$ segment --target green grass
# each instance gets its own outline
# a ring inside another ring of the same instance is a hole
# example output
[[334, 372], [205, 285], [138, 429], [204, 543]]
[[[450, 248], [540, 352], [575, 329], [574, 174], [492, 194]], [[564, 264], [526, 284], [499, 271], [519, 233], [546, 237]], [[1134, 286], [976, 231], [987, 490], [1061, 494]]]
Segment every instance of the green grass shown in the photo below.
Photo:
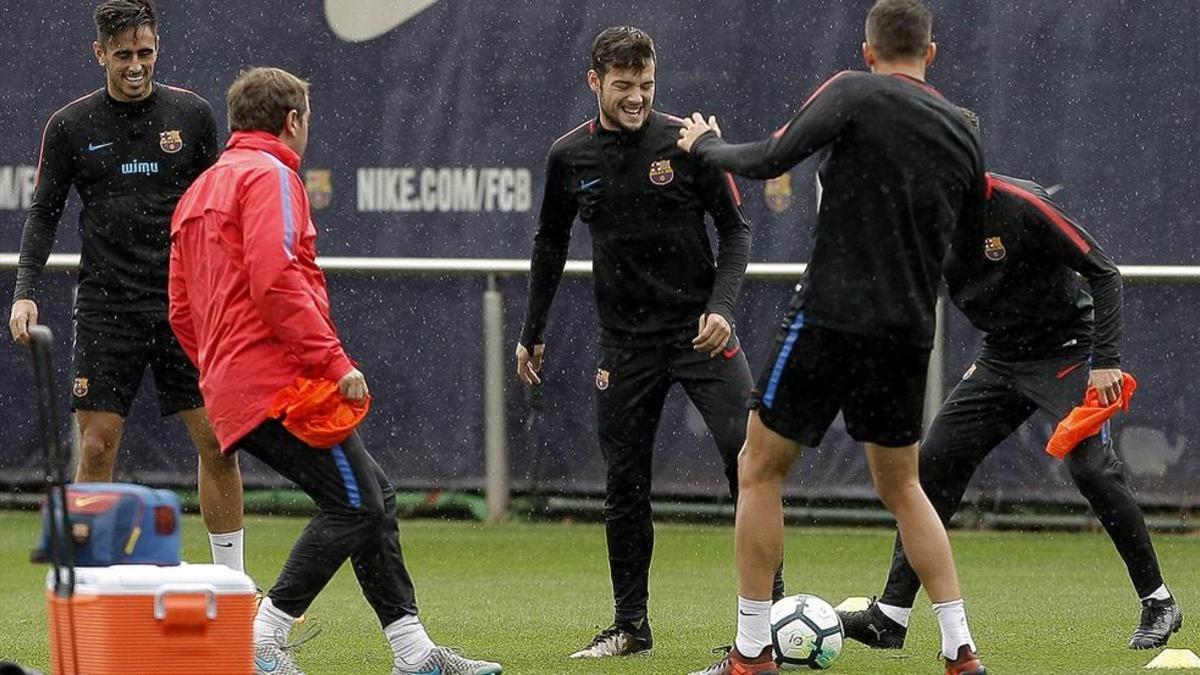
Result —
[[[610, 662], [571, 662], [564, 655], [582, 646], [610, 618], [611, 604], [602, 527], [591, 524], [509, 524], [492, 527], [462, 522], [407, 521], [402, 524], [403, 548], [416, 583], [423, 619], [436, 642], [460, 647], [468, 654], [501, 661], [510, 674], [681, 674], [708, 664], [710, 648], [732, 641], [736, 597], [730, 527], [660, 524], [652, 576], [651, 616], [656, 642], [653, 654]], [[1138, 615], [1138, 605], [1121, 564], [1107, 539], [1099, 534], [953, 532], [953, 539], [974, 630], [990, 671], [1003, 674], [1074, 673], [1138, 673], [1154, 654], [1124, 648]], [[788, 529], [786, 576], [791, 592], [813, 592], [836, 604], [845, 596], [877, 593], [887, 570], [892, 534], [882, 529]], [[0, 511], [0, 657], [45, 669], [48, 660], [42, 585], [46, 568], [26, 562], [38, 530], [35, 514]], [[390, 652], [348, 566], [343, 568], [308, 613], [325, 631], [301, 650], [298, 661], [313, 675], [389, 673]], [[835, 673], [939, 673], [937, 627], [922, 596], [905, 650], [878, 652], [850, 643], [832, 669]], [[248, 572], [264, 587], [273, 579], [303, 523], [302, 519], [257, 517], [248, 519]], [[1186, 611], [1200, 612], [1200, 537], [1159, 535], [1155, 540], [1165, 573]], [[200, 521], [190, 517], [185, 524], [184, 559], [208, 561], [207, 541]], [[1199, 622], [1191, 617], [1170, 645], [1200, 651]]]

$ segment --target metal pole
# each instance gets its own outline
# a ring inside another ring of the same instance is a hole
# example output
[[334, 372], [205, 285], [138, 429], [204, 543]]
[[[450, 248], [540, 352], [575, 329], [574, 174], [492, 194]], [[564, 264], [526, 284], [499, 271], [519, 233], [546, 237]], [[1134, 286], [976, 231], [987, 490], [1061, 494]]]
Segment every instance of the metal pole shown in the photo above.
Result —
[[503, 297], [498, 285], [496, 275], [489, 275], [486, 289], [483, 295], [483, 338], [485, 357], [484, 391], [485, 467], [486, 476], [485, 487], [488, 521], [494, 523], [504, 520], [508, 514], [510, 483], [507, 443], [505, 394], [505, 358], [503, 306]]
[[927, 431], [940, 408], [945, 397], [944, 384], [946, 340], [945, 321], [945, 296], [939, 296], [936, 306], [935, 335], [927, 371], [927, 380], [923, 414], [924, 428]]

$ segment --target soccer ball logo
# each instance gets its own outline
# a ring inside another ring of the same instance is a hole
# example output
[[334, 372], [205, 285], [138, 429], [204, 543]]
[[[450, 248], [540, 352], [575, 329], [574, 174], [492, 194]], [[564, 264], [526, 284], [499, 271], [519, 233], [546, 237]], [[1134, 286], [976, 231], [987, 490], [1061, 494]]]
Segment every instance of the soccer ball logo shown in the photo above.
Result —
[[800, 594], [784, 598], [773, 604], [770, 615], [772, 640], [777, 662], [783, 670], [805, 668], [824, 669], [829, 667], [840, 653], [843, 643], [843, 628], [834, 608], [822, 599], [812, 595]]

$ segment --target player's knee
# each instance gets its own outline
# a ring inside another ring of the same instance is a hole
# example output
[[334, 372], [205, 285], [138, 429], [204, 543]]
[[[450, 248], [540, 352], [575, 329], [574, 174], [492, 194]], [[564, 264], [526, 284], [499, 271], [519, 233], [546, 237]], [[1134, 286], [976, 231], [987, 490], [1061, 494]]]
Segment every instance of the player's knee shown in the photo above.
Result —
[[738, 483], [740, 490], [764, 484], [781, 483], [786, 477], [787, 471], [790, 465], [790, 457], [784, 457], [773, 448], [765, 447], [748, 442], [738, 455]]

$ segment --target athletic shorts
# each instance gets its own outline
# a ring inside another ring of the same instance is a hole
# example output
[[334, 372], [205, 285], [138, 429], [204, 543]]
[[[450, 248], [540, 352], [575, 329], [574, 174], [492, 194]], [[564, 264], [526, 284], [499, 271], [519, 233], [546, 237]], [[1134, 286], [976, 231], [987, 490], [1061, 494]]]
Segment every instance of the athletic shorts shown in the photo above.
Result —
[[199, 389], [199, 374], [182, 349], [170, 326], [165, 313], [76, 310], [74, 318], [73, 370], [71, 410], [105, 411], [127, 416], [146, 369], [150, 368], [154, 378], [160, 411], [163, 416], [204, 406]]
[[750, 407], [757, 410], [762, 423], [774, 432], [810, 447], [817, 447], [839, 411], [843, 416], [847, 432], [854, 440], [889, 447], [906, 446], [920, 441], [929, 349], [805, 324], [803, 310], [794, 307], [778, 335], [775, 348], [752, 393]]

